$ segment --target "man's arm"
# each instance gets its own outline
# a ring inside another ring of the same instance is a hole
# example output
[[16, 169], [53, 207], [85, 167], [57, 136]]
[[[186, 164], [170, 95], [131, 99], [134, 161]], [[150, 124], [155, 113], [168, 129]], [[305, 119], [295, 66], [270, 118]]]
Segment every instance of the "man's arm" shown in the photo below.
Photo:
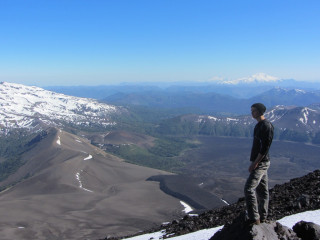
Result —
[[273, 138], [273, 132], [274, 130], [272, 125], [269, 121], [262, 126], [261, 133], [261, 137], [260, 139], [261, 143], [260, 154], [264, 156], [266, 156], [269, 151]]
[[256, 159], [254, 159], [256, 160], [252, 162], [248, 170], [249, 170], [250, 173], [257, 168], [258, 165], [264, 157], [264, 155], [263, 155], [260, 153], [259, 153]]

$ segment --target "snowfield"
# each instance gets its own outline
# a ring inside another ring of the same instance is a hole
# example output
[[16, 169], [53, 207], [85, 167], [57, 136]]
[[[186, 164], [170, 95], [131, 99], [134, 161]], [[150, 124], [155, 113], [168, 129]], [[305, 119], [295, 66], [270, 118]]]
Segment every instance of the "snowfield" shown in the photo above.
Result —
[[41, 123], [48, 125], [57, 125], [61, 121], [69, 123], [73, 123], [79, 125], [88, 125], [94, 123], [102, 126], [115, 125], [116, 123], [111, 120], [110, 116], [120, 110], [115, 106], [102, 103], [92, 99], [74, 97], [48, 91], [38, 87], [34, 87], [11, 83], [4, 82], [0, 84], [0, 104], [2, 107], [0, 111], [0, 125], [5, 126], [5, 128], [26, 128], [30, 129], [34, 128]]

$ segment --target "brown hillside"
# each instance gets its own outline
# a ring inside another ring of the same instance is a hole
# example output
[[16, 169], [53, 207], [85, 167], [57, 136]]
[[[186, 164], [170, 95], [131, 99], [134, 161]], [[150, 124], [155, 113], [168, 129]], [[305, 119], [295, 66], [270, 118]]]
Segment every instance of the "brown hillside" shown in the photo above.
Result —
[[97, 239], [103, 237], [107, 234], [114, 235], [128, 235], [164, 222], [181, 215], [183, 207], [177, 199], [163, 193], [159, 188], [159, 183], [144, 180], [154, 175], [169, 174], [166, 172], [129, 164], [96, 148], [83, 139], [71, 134], [55, 129], [50, 129], [47, 136], [28, 152], [23, 157], [26, 162], [17, 173], [1, 184], [11, 183], [28, 174], [32, 176], [8, 189], [0, 193], [0, 200], [1, 222], [0, 229], [1, 239]]

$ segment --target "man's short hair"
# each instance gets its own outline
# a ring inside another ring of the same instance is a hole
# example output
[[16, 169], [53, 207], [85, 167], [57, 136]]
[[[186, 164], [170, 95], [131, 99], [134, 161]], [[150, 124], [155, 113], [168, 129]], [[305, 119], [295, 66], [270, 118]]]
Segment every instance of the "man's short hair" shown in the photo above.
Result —
[[261, 103], [255, 103], [250, 107], [252, 107], [256, 108], [258, 112], [262, 115], [265, 113], [266, 109], [265, 105]]

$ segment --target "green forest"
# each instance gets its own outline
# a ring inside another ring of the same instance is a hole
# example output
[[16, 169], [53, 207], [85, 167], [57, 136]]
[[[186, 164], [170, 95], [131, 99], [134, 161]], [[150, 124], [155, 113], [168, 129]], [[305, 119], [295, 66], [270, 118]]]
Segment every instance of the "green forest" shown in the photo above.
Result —
[[20, 167], [24, 164], [21, 159], [21, 154], [26, 151], [33, 147], [34, 144], [42, 139], [46, 135], [45, 131], [35, 134], [26, 133], [25, 131], [17, 131], [19, 130], [11, 132], [9, 135], [0, 135], [0, 181], [5, 179], [14, 172]]
[[143, 148], [132, 144], [118, 145], [110, 145], [106, 146], [106, 151], [122, 158], [129, 162], [140, 165], [163, 170], [175, 172], [175, 170], [183, 165], [176, 157], [180, 155], [184, 150], [197, 147], [197, 144], [188, 142], [184, 139], [172, 137], [168, 138], [156, 139], [154, 147], [148, 148]]

